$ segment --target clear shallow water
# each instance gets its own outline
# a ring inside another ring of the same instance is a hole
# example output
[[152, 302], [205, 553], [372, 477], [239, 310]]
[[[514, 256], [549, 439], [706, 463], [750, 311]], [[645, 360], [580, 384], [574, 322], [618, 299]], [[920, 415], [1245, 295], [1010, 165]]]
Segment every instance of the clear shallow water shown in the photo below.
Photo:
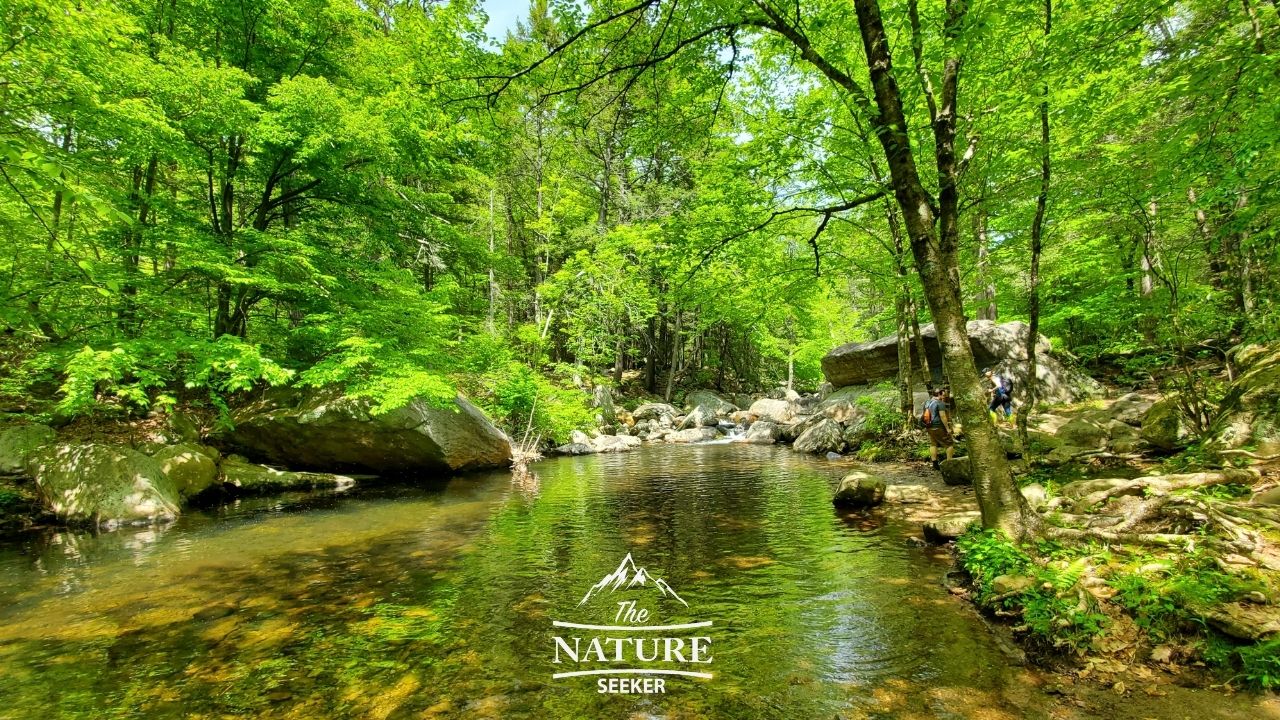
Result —
[[[0, 548], [0, 718], [72, 717], [493, 718], [732, 718], [967, 717], [978, 707], [989, 717], [1017, 717], [998, 708], [1011, 671], [978, 617], [938, 586], [947, 562], [874, 516], [838, 515], [829, 504], [834, 480], [849, 468], [777, 448], [710, 445], [648, 448], [630, 454], [554, 459], [534, 465], [537, 481], [515, 484], [508, 473], [463, 477], [435, 490], [379, 488], [339, 495], [274, 498], [187, 516], [168, 529], [91, 535], [64, 533]], [[594, 677], [552, 680], [553, 620], [610, 621], [612, 602], [577, 608], [585, 591], [627, 555], [678, 590], [689, 606], [657, 600], [652, 621], [712, 620], [713, 679], [669, 678], [665, 695], [599, 695]]]

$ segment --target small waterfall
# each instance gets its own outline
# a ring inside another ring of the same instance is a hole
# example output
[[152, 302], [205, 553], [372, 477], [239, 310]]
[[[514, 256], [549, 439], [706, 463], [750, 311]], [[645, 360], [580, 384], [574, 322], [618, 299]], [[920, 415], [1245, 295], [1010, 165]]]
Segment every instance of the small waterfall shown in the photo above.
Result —
[[745, 437], [746, 432], [744, 426], [726, 421], [721, 421], [718, 425], [719, 430], [725, 434], [722, 437], [699, 444], [726, 444], [739, 441]]

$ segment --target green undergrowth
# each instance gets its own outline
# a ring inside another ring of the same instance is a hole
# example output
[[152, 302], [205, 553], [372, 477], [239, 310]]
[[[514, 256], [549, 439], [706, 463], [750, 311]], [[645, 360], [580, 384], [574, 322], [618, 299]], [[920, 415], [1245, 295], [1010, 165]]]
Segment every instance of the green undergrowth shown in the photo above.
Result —
[[[1097, 543], [1064, 545], [1053, 541], [1017, 545], [996, 531], [971, 528], [956, 541], [960, 565], [971, 576], [978, 605], [999, 615], [1022, 617], [1017, 629], [1031, 647], [1043, 652], [1082, 655], [1101, 651], [1103, 639], [1121, 613], [1130, 618], [1149, 646], [1178, 645], [1228, 681], [1264, 689], [1280, 689], [1280, 638], [1257, 643], [1238, 643], [1215, 632], [1204, 619], [1215, 606], [1238, 601], [1251, 593], [1275, 596], [1265, 577], [1255, 571], [1224, 572], [1209, 553], [1200, 549], [1163, 555], [1149, 554], [1122, 555]], [[1085, 590], [1085, 583], [1093, 585], [1096, 592]]]
[[[999, 610], [1021, 610], [1024, 630], [1030, 643], [1043, 649], [1055, 649], [1083, 654], [1106, 628], [1108, 620], [1090, 594], [1079, 591], [1079, 582], [1089, 567], [1089, 555], [1081, 556], [1068, 561], [1038, 562], [1028, 551], [993, 531], [970, 529], [956, 543], [962, 565], [974, 580], [979, 604]], [[1026, 588], [1014, 592], [997, 587], [996, 579], [1004, 576], [1020, 578]], [[1051, 547], [1041, 547], [1032, 549], [1038, 556]]]

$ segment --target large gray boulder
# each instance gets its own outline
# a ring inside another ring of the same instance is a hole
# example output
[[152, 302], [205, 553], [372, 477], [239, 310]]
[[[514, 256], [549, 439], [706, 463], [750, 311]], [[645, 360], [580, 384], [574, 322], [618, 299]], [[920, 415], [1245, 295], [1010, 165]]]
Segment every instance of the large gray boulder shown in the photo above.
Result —
[[591, 440], [589, 445], [598, 453], [609, 453], [626, 452], [640, 447], [642, 443], [641, 438], [628, 435], [602, 435]]
[[572, 442], [556, 447], [552, 452], [557, 455], [575, 456], [595, 454], [597, 450], [589, 444], [586, 443]]
[[132, 449], [98, 444], [74, 445], [50, 445], [31, 454], [25, 466], [26, 473], [34, 478], [42, 502], [51, 512], [70, 523], [88, 523], [109, 528], [124, 524], [144, 524], [176, 518], [180, 512], [178, 492], [158, 461]]
[[183, 443], [163, 448], [152, 456], [158, 462], [181, 496], [189, 498], [198, 495], [218, 483], [218, 460], [220, 455], [216, 449], [192, 443]]
[[883, 479], [860, 472], [855, 472], [843, 477], [833, 498], [833, 504], [844, 507], [866, 508], [881, 504], [885, 500], [886, 484]]
[[283, 471], [252, 463], [237, 455], [231, 455], [222, 460], [221, 467], [224, 482], [244, 494], [263, 494], [291, 490], [304, 490], [346, 487], [354, 483], [354, 478], [328, 473], [291, 471]]
[[1107, 409], [1107, 413], [1111, 419], [1133, 426], [1137, 426], [1141, 424], [1144, 417], [1154, 403], [1153, 399], [1135, 392], [1124, 395], [1116, 399]]
[[613, 428], [617, 423], [616, 411], [612, 399], [611, 390], [606, 386], [602, 385], [598, 385], [594, 388], [593, 395], [592, 406], [598, 409], [598, 423], [601, 428]]
[[716, 426], [719, 422], [716, 411], [711, 407], [704, 405], [699, 405], [689, 412], [676, 428], [678, 430], [683, 430], [691, 428]]
[[719, 438], [720, 434], [717, 428], [713, 427], [700, 427], [671, 432], [665, 436], [666, 442], [679, 444], [704, 442], [714, 440]]
[[777, 442], [781, 435], [781, 430], [777, 424], [766, 420], [762, 420], [752, 424], [748, 430], [745, 437], [745, 442], [752, 444], [760, 444], [764, 445], [773, 444]]
[[11, 475], [22, 473], [30, 456], [38, 450], [53, 443], [56, 438], [55, 431], [44, 425], [32, 424], [12, 427], [0, 431], [0, 474]]
[[940, 462], [939, 469], [945, 484], [951, 486], [972, 485], [972, 466], [969, 456], [963, 456], [950, 459], [945, 459]]
[[656, 421], [660, 423], [665, 421], [667, 427], [671, 426], [676, 418], [679, 414], [678, 410], [670, 404], [662, 403], [646, 403], [637, 407], [632, 414], [633, 417], [637, 422], [647, 420]]
[[845, 445], [841, 426], [833, 420], [823, 418], [806, 430], [794, 441], [793, 448], [797, 451], [814, 454], [825, 454], [829, 452], [841, 452]]
[[793, 403], [787, 400], [763, 398], [753, 403], [748, 410], [750, 414], [755, 416], [759, 419], [766, 420], [780, 424], [788, 423], [795, 417], [797, 409]]
[[256, 461], [296, 468], [395, 474], [459, 471], [506, 466], [511, 460], [510, 440], [483, 412], [458, 395], [448, 407], [438, 408], [416, 398], [385, 414], [373, 415], [370, 400], [346, 396], [332, 389], [321, 390], [272, 392], [263, 400], [240, 409], [233, 416], [234, 429], [219, 436], [222, 443]]
[[703, 407], [709, 408], [718, 416], [727, 416], [739, 409], [736, 405], [724, 399], [710, 390], [697, 390], [689, 392], [685, 399], [685, 406], [687, 410]]
[[[1015, 400], [1029, 385], [1026, 345], [1029, 327], [1023, 322], [997, 323], [976, 319], [966, 324], [971, 346], [978, 367], [992, 367], [1013, 379]], [[896, 378], [898, 366], [896, 337], [891, 335], [867, 343], [850, 343], [834, 349], [822, 359], [823, 374], [835, 386], [871, 384]], [[1064, 365], [1052, 354], [1050, 342], [1041, 335], [1037, 344], [1037, 387], [1040, 400], [1047, 403], [1070, 402], [1102, 396], [1102, 387], [1086, 374]], [[941, 354], [934, 326], [930, 324], [921, 327], [921, 334], [932, 368], [942, 368]], [[912, 342], [913, 362], [919, 362]]]

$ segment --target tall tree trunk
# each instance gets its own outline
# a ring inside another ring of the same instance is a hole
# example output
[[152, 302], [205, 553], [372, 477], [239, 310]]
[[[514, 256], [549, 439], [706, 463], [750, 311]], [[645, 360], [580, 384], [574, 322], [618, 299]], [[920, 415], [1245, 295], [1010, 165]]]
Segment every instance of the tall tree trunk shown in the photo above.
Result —
[[664, 397], [664, 402], [671, 403], [676, 378], [681, 369], [681, 335], [682, 313], [677, 307], [675, 314], [671, 339], [671, 362]]
[[646, 339], [647, 339], [645, 359], [645, 386], [646, 392], [653, 394], [656, 390], [657, 338], [657, 325], [655, 316], [650, 316], [647, 322]]
[[[886, 216], [893, 245], [896, 279], [896, 298], [895, 307], [898, 363], [898, 381], [900, 409], [904, 416], [904, 426], [909, 428], [914, 420], [914, 406], [911, 386], [913, 369], [911, 350], [912, 332], [913, 326], [918, 336], [918, 322], [911, 317], [914, 313], [905, 255], [904, 243], [896, 209], [892, 201], [885, 202]], [[922, 373], [920, 381], [927, 388], [931, 386], [931, 382], [926, 380]], [[920, 363], [925, 363], [922, 340]]]
[[[939, 195], [936, 209], [918, 174], [886, 34], [877, 0], [854, 0], [878, 113], [876, 134], [888, 160], [895, 198], [898, 202], [937, 332], [958, 413], [966, 431], [975, 489], [984, 527], [999, 529], [1018, 539], [1035, 533], [1040, 522], [1015, 485], [999, 437], [987, 414], [987, 404], [968, 341], [956, 254], [959, 209], [954, 148], [957, 90], [961, 59], [950, 55], [944, 62], [941, 99], [934, 124], [934, 152], [939, 174]], [[963, 0], [948, 0], [947, 38], [953, 43], [966, 7]]]
[[[1049, 87], [1046, 79], [1042, 84], [1042, 99], [1039, 105], [1040, 132], [1040, 186], [1031, 231], [1028, 313], [1029, 311], [1029, 329], [1026, 342], [1027, 364], [1027, 381], [1023, 390], [1024, 398], [1017, 411], [1017, 426], [1021, 448], [1028, 448], [1027, 425], [1029, 414], [1038, 401], [1038, 389], [1037, 345], [1040, 310], [1039, 286], [1040, 276], [1040, 261], [1047, 202], [1051, 178], [1051, 142], [1049, 112]], [[1043, 52], [1048, 53], [1048, 41], [1052, 26], [1052, 0], [1044, 0], [1044, 29], [1045, 47]]]
[[988, 217], [981, 201], [974, 211], [974, 230], [977, 243], [977, 269], [978, 281], [980, 286], [977, 301], [978, 310], [977, 317], [982, 320], [996, 321], [998, 317], [998, 310], [996, 300], [996, 291], [993, 276], [990, 265], [989, 249]]
[[[924, 341], [918, 316], [918, 308], [914, 297], [907, 286], [906, 291], [908, 319], [910, 323], [915, 352], [918, 362], [916, 366], [920, 376], [918, 381], [930, 394], [935, 386], [935, 375], [933, 364], [929, 357]], [[940, 369], [936, 377], [944, 377]]]
[[495, 250], [496, 231], [495, 224], [495, 190], [491, 189], [489, 201], [489, 233], [488, 284], [488, 302], [486, 328], [489, 334], [493, 334], [495, 330], [495, 309], [497, 289], [493, 264], [493, 258]]
[[613, 377], [614, 387], [620, 387], [622, 379], [624, 367], [625, 334], [621, 329], [615, 343], [615, 359], [613, 371]]
[[895, 305], [898, 370], [897, 381], [899, 393], [900, 409], [904, 416], [904, 422], [909, 428], [914, 412], [913, 401], [911, 389], [911, 379], [912, 367], [910, 345], [910, 331], [907, 316], [908, 299], [899, 286]]
[[1150, 296], [1154, 290], [1154, 263], [1153, 256], [1156, 239], [1156, 220], [1158, 205], [1153, 199], [1148, 205], [1145, 219], [1145, 227], [1141, 250], [1141, 284], [1140, 295], [1145, 298]]
[[118, 313], [118, 324], [121, 331], [126, 337], [135, 337], [139, 330], [137, 311], [137, 297], [140, 278], [140, 265], [142, 236], [149, 219], [151, 197], [154, 191], [159, 159], [153, 152], [145, 168], [136, 166], [133, 175], [130, 203], [135, 213], [130, 226], [124, 231], [123, 266], [124, 281], [120, 290], [120, 307]]

